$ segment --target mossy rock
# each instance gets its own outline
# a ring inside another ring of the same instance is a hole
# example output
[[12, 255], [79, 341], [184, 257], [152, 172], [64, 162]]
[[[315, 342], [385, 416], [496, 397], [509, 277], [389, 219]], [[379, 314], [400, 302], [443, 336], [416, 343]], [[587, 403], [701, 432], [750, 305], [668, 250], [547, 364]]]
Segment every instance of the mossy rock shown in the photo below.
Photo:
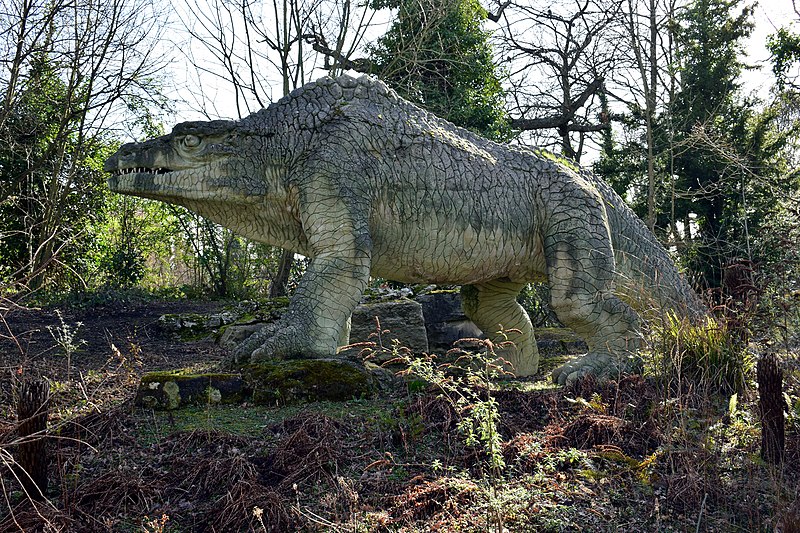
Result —
[[299, 401], [340, 401], [371, 396], [380, 388], [379, 379], [362, 365], [352, 361], [341, 359], [294, 359], [261, 362], [247, 365], [241, 370], [248, 389], [252, 390], [252, 401], [256, 404], [284, 404]]
[[220, 328], [233, 322], [236, 318], [231, 312], [223, 312], [210, 315], [195, 313], [171, 314], [166, 314], [159, 317], [159, 325], [165, 330], [174, 333], [182, 341], [187, 342], [199, 340], [207, 338]]
[[188, 405], [211, 405], [223, 403], [240, 403], [246, 395], [243, 378], [238, 374], [229, 374], [213, 373], [203, 374], [191, 373], [181, 370], [161, 372], [151, 372], [142, 376], [135, 400], [137, 406], [161, 410], [169, 410]]
[[166, 314], [159, 317], [159, 325], [165, 330], [176, 334], [181, 341], [189, 341], [202, 339], [211, 333], [210, 329], [206, 326], [207, 317], [203, 315], [195, 313], [186, 313], [184, 314]]

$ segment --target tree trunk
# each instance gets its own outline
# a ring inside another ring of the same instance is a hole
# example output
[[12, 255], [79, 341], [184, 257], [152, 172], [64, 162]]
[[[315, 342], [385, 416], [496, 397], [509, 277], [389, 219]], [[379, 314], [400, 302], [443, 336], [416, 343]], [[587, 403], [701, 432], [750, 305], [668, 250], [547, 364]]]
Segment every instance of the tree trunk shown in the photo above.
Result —
[[768, 354], [760, 359], [757, 366], [757, 376], [759, 396], [759, 408], [761, 417], [762, 431], [761, 457], [770, 464], [778, 464], [783, 461], [785, 446], [784, 417], [784, 409], [785, 405], [782, 390], [783, 373], [778, 364], [774, 354]]
[[283, 251], [279, 263], [277, 273], [270, 286], [269, 298], [273, 298], [288, 295], [288, 283], [292, 265], [294, 260], [294, 253], [289, 251]]
[[30, 499], [40, 501], [44, 499], [48, 483], [47, 469], [48, 463], [45, 435], [47, 425], [49, 393], [49, 382], [43, 378], [22, 380], [18, 385], [17, 394], [18, 438], [17, 453], [18, 475], [24, 490]]

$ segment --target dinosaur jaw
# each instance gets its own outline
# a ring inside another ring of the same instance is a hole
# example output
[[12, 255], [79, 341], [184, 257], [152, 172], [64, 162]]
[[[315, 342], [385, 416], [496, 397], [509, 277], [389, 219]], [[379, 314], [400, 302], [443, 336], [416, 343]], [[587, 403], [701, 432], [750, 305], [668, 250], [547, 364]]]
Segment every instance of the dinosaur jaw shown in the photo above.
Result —
[[115, 169], [108, 181], [109, 188], [114, 192], [167, 201], [193, 200], [206, 199], [213, 196], [214, 192], [200, 176], [204, 173], [202, 168], [176, 170], [160, 167], [155, 168], [137, 167]]

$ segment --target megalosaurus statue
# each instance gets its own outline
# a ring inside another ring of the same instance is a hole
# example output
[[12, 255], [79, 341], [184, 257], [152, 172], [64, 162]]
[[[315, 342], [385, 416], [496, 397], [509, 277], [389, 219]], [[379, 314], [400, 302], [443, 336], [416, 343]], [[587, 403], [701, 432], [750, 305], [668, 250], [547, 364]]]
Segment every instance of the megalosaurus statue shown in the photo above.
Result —
[[349, 336], [349, 319], [372, 275], [401, 282], [461, 284], [465, 312], [488, 337], [506, 335], [516, 346], [504, 354], [518, 376], [535, 374], [539, 360], [530, 320], [515, 298], [528, 281], [548, 281], [552, 306], [559, 319], [587, 341], [589, 353], [557, 369], [552, 376], [559, 383], [571, 382], [586, 373], [608, 378], [629, 367], [640, 345], [640, 313], [655, 315], [667, 309], [689, 317], [704, 315], [704, 307], [651, 232], [606, 183], [552, 153], [493, 142], [451, 124], [407, 102], [375, 78], [342, 76], [307, 84], [266, 108], [238, 121], [187, 122], [177, 125], [171, 134], [141, 143], [123, 145], [106, 163], [111, 190], [181, 205], [250, 238], [296, 252], [312, 259], [283, 317], [275, 326], [253, 336], [239, 348], [238, 359], [256, 361], [268, 357], [332, 357]]

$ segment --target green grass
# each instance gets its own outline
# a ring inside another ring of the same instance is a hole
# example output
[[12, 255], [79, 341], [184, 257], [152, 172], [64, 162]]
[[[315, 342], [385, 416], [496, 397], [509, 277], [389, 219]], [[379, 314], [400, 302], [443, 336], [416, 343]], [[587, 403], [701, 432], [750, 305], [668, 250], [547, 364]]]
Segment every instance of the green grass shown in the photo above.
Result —
[[189, 406], [172, 411], [152, 411], [141, 409], [135, 410], [136, 418], [137, 440], [145, 447], [157, 442], [172, 433], [205, 430], [222, 430], [233, 435], [244, 436], [259, 436], [266, 428], [296, 416], [302, 412], [312, 412], [328, 416], [334, 419], [361, 419], [375, 421], [394, 419], [392, 400], [352, 400], [344, 402], [318, 402], [277, 407], [229, 405]]

